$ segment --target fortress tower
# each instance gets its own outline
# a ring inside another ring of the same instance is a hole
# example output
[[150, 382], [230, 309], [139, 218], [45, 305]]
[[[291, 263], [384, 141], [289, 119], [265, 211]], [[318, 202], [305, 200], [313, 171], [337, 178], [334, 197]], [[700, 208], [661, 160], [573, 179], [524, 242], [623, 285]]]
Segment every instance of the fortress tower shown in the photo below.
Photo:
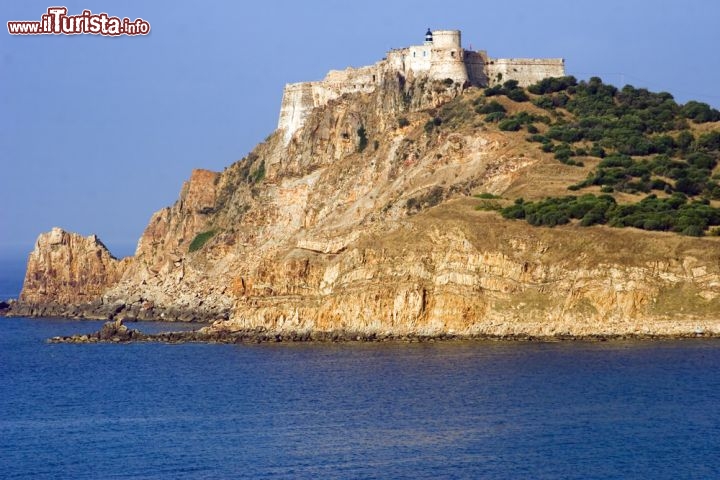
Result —
[[464, 60], [464, 51], [461, 45], [461, 32], [458, 30], [437, 30], [432, 32], [432, 42], [430, 52], [430, 62], [429, 77], [434, 79], [441, 80], [449, 78], [461, 84], [463, 84], [468, 81], [468, 75], [466, 66]]

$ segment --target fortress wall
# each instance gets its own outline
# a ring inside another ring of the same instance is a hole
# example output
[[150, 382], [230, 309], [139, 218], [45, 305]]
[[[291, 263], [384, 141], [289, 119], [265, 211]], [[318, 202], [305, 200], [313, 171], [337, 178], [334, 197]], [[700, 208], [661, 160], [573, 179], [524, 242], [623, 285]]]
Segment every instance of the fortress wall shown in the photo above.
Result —
[[489, 59], [486, 67], [486, 71], [489, 85], [500, 84], [510, 79], [514, 79], [518, 81], [520, 86], [528, 86], [548, 77], [565, 76], [564, 59], [560, 58], [550, 59], [528, 59], [518, 58], [516, 59]]
[[284, 136], [286, 144], [289, 141], [295, 131], [302, 126], [306, 118], [314, 107], [313, 85], [319, 82], [301, 82], [303, 83], [287, 84], [284, 88], [278, 124], [278, 129], [284, 129]]
[[402, 73], [403, 75], [408, 76], [411, 72], [415, 74], [429, 72], [431, 64], [431, 45], [424, 45], [422, 46], [413, 46], [401, 49], [394, 49], [389, 51], [383, 63], [388, 70]]
[[285, 85], [278, 123], [278, 129], [284, 129], [284, 136], [285, 144], [289, 142], [295, 132], [304, 125], [305, 120], [314, 108], [323, 105], [347, 93], [355, 93], [359, 92], [368, 93], [372, 92], [381, 81], [381, 68], [379, 63], [372, 66], [357, 68], [350, 68], [343, 70], [333, 70], [328, 73], [323, 81], [317, 82], [305, 82]]
[[422, 46], [413, 46], [408, 48], [405, 60], [405, 71], [406, 75], [410, 71], [417, 73], [430, 71], [431, 65], [431, 45], [424, 45]]
[[475, 86], [486, 86], [488, 83], [488, 79], [485, 66], [487, 62], [487, 54], [482, 51], [464, 51], [464, 60], [467, 71], [469, 82]]
[[407, 55], [408, 48], [403, 49], [393, 49], [387, 52], [386, 57], [384, 61], [387, 68], [395, 71], [404, 72], [405, 66], [405, 58]]
[[328, 72], [322, 83], [326, 85], [341, 85], [345, 88], [354, 88], [361, 89], [379, 84], [379, 76], [380, 70], [377, 64], [375, 65], [357, 68], [348, 68], [344, 70], [332, 70]]

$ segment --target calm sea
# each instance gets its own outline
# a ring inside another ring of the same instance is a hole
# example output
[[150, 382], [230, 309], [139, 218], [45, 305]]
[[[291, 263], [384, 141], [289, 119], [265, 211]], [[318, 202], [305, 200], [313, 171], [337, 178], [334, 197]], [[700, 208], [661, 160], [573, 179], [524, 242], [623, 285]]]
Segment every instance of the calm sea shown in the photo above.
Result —
[[[0, 319], [0, 477], [41, 479], [196, 478], [553, 478], [720, 478], [720, 341], [575, 343], [507, 343], [292, 345], [243, 346], [194, 344], [48, 345], [46, 337], [98, 329], [101, 322], [42, 319]], [[150, 332], [170, 328], [167, 324], [141, 323], [137, 327]]]

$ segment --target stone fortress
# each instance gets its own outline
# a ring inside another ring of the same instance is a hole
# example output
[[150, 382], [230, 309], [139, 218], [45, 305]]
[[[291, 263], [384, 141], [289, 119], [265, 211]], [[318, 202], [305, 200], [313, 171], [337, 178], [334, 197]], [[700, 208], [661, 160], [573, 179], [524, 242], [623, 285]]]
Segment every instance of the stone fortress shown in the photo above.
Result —
[[415, 79], [425, 76], [428, 80], [443, 81], [450, 79], [463, 86], [487, 87], [512, 79], [517, 80], [521, 86], [528, 86], [546, 77], [565, 76], [564, 59], [560, 58], [536, 59], [524, 58], [498, 59], [490, 58], [485, 51], [473, 51], [462, 49], [460, 30], [428, 30], [423, 44], [389, 51], [384, 59], [370, 66], [341, 70], [331, 70], [322, 81], [287, 84], [284, 89], [279, 119], [278, 128], [283, 129], [286, 144], [302, 125], [313, 108], [324, 105], [343, 94], [360, 92], [369, 93], [376, 89], [388, 75], [401, 75], [407, 79]]

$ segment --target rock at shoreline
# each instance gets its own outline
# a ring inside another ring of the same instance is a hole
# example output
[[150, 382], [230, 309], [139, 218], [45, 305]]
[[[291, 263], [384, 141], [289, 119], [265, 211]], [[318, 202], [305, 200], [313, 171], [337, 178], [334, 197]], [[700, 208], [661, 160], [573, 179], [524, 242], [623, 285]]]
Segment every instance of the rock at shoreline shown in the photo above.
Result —
[[137, 330], [128, 328], [120, 318], [119, 320], [111, 321], [105, 323], [98, 332], [87, 334], [81, 334], [64, 337], [54, 337], [48, 341], [52, 343], [87, 343], [110, 342], [117, 343], [135, 341], [142, 341], [148, 336]]
[[29, 305], [58, 304], [62, 305], [85, 304], [99, 299], [106, 290], [119, 282], [130, 260], [117, 260], [94, 234], [86, 237], [55, 227], [51, 231], [40, 235], [29, 258], [23, 287], [19, 301]]
[[720, 335], [710, 332], [691, 332], [675, 334], [591, 334], [579, 336], [558, 334], [554, 335], [538, 335], [516, 334], [499, 335], [491, 334], [472, 334], [466, 335], [444, 334], [428, 335], [408, 334], [398, 335], [387, 332], [359, 332], [342, 330], [324, 331], [303, 331], [275, 332], [260, 328], [232, 331], [207, 327], [192, 331], [164, 332], [149, 335], [126, 327], [121, 319], [105, 323], [99, 331], [91, 334], [80, 334], [63, 337], [54, 337], [48, 340], [49, 343], [71, 343], [75, 344], [94, 343], [115, 343], [146, 342], [169, 343], [175, 344], [192, 342], [234, 344], [293, 343], [355, 343], [360, 342], [383, 343], [425, 343], [461, 341], [562, 342], [571, 341], [600, 342], [615, 340], [671, 340], [691, 338], [719, 338]]

